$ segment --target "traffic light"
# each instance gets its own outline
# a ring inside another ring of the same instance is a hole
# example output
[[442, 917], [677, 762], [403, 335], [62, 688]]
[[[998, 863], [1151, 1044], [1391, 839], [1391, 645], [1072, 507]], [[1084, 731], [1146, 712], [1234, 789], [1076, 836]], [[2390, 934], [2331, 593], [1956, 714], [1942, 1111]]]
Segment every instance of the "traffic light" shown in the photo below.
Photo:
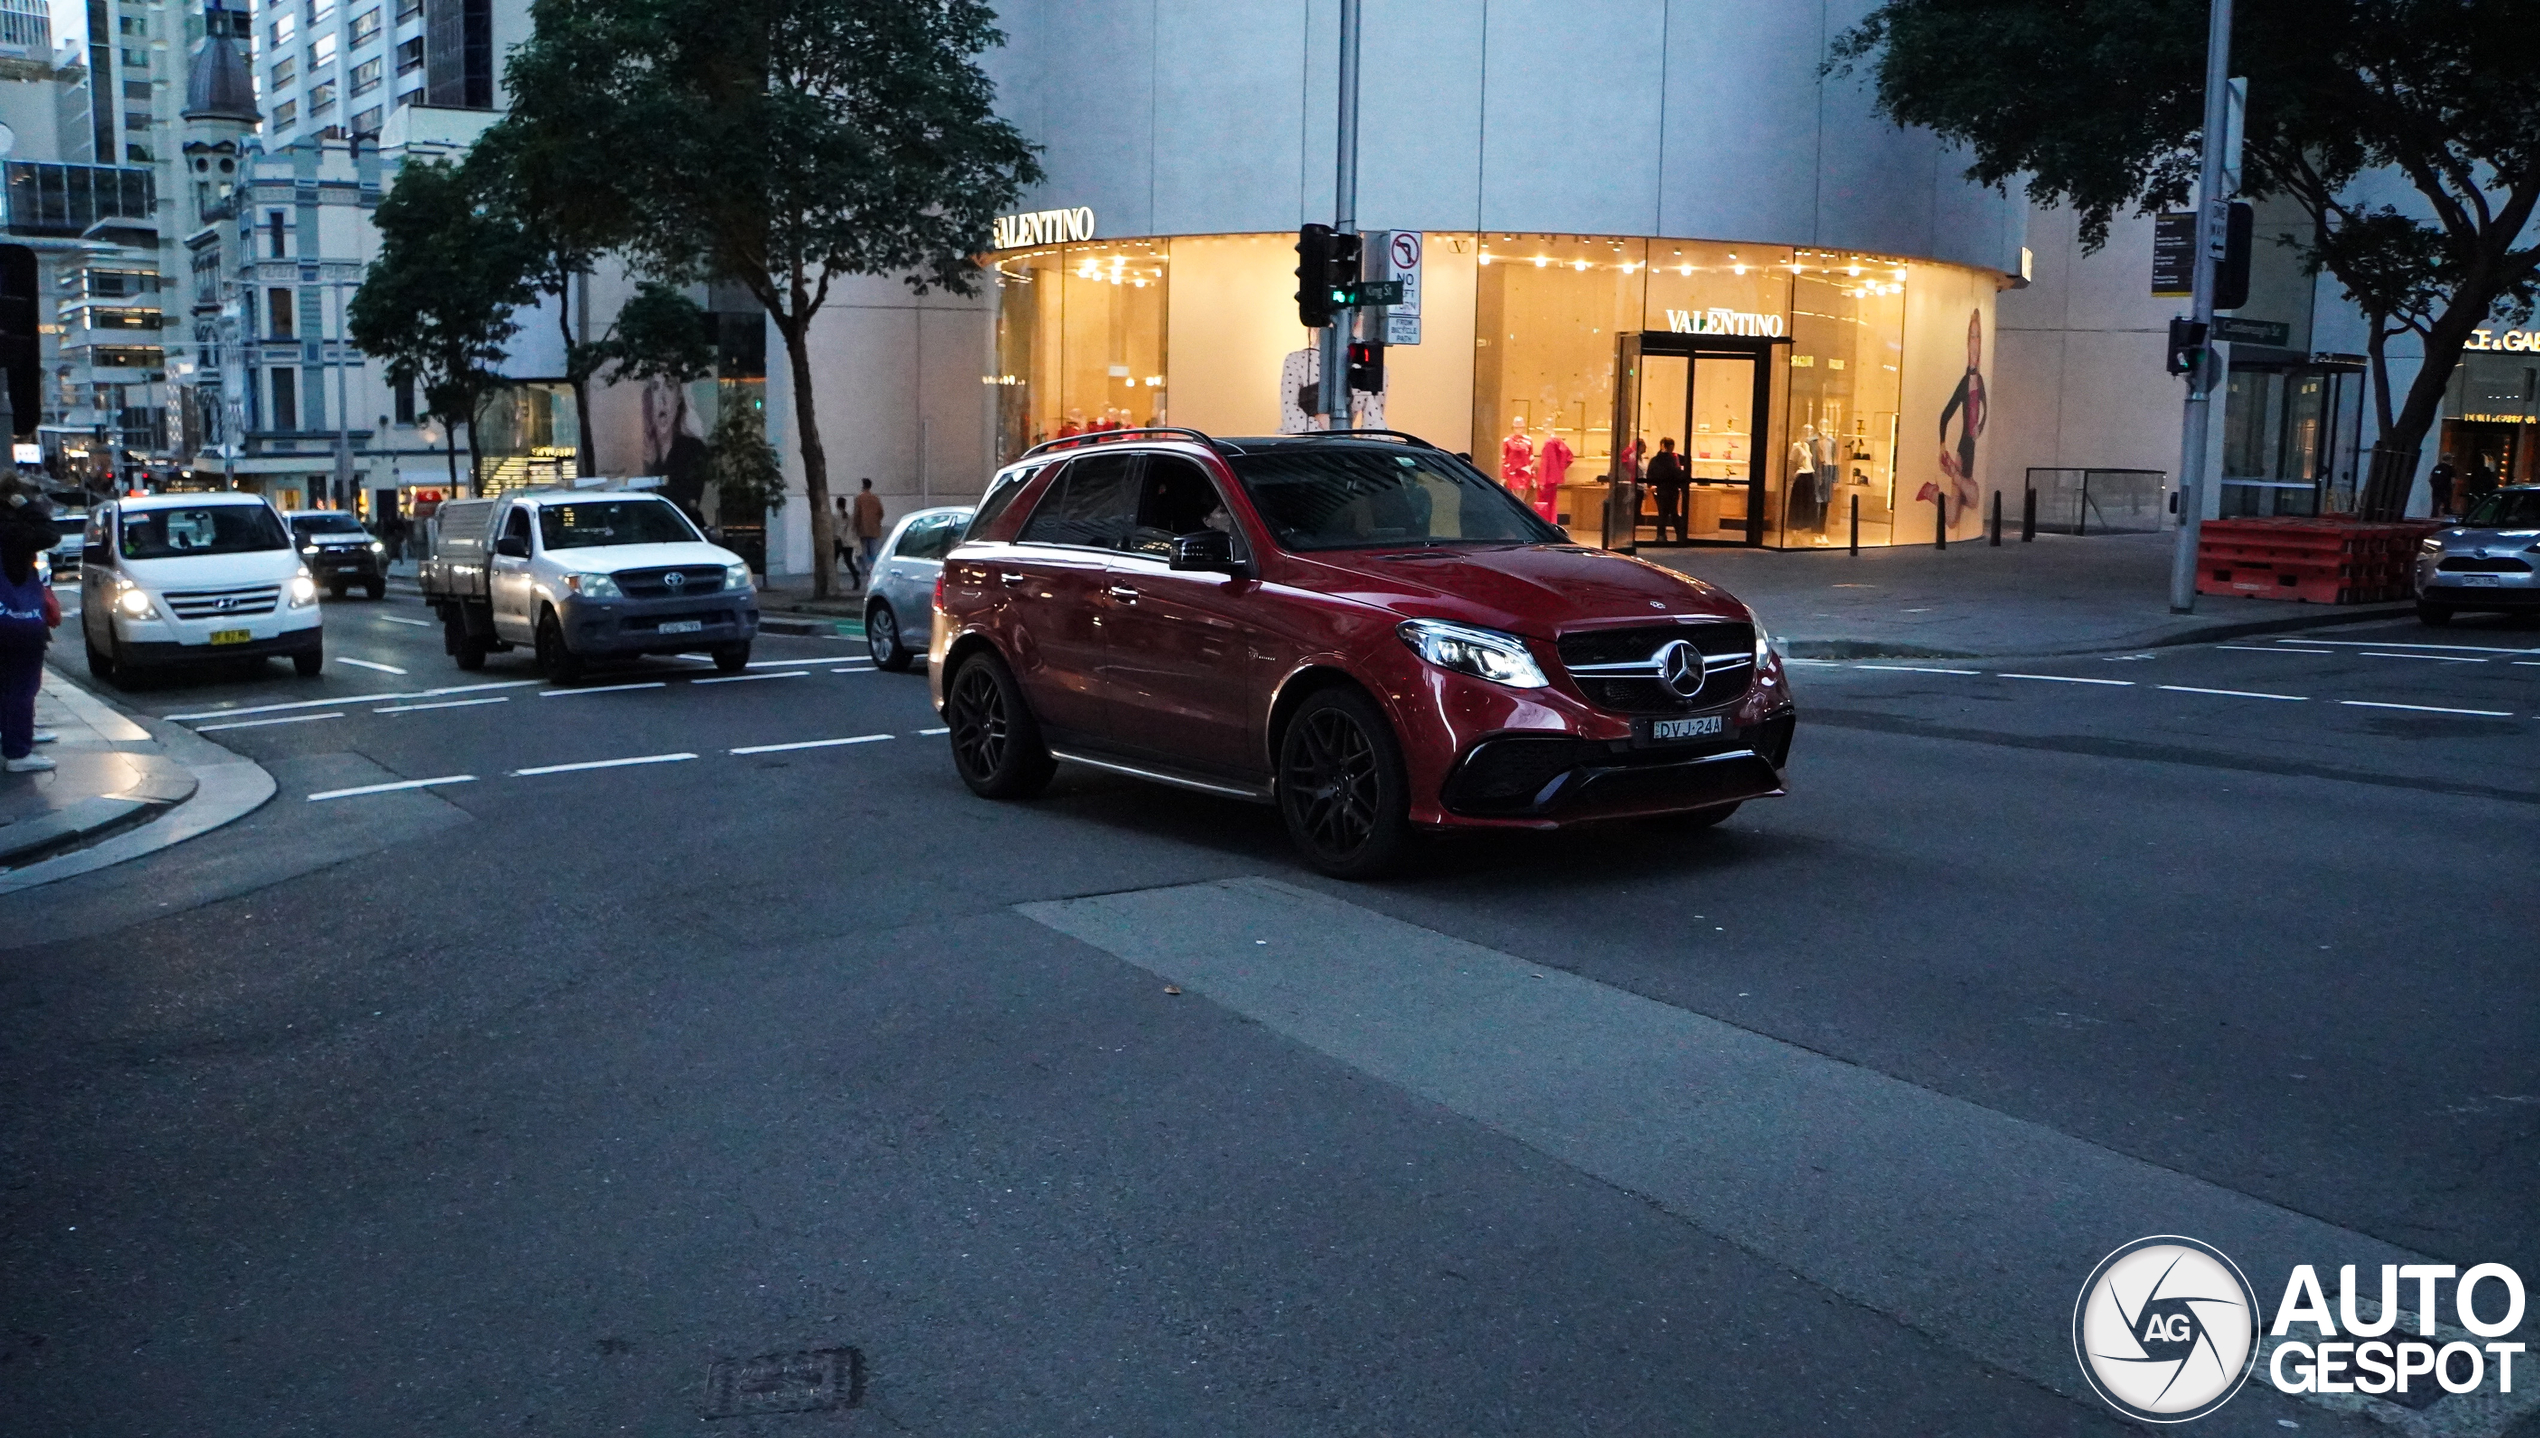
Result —
[[1322, 328], [1332, 323], [1333, 311], [1329, 280], [1333, 267], [1334, 242], [1338, 237], [1329, 225], [1307, 224], [1301, 227], [1295, 248], [1301, 259], [1295, 270], [1299, 284], [1295, 295], [1301, 325], [1308, 328]]
[[1353, 306], [1358, 302], [1357, 290], [1361, 273], [1362, 239], [1355, 233], [1333, 232], [1326, 279], [1331, 304], [1336, 310]]
[[2184, 375], [2194, 373], [2208, 354], [2209, 329], [2207, 325], [2182, 317], [2175, 317], [2170, 321], [2167, 369], [2171, 374]]
[[1385, 386], [1384, 370], [1385, 346], [1382, 342], [1362, 342], [1352, 342], [1347, 348], [1347, 375], [1349, 388], [1353, 391], [1382, 394]]
[[2248, 202], [2232, 202], [2229, 206], [2225, 234], [2225, 253], [2217, 263], [2214, 280], [2215, 290], [2214, 307], [2219, 310], [2233, 310], [2245, 305], [2249, 295], [2254, 223], [2254, 210]]

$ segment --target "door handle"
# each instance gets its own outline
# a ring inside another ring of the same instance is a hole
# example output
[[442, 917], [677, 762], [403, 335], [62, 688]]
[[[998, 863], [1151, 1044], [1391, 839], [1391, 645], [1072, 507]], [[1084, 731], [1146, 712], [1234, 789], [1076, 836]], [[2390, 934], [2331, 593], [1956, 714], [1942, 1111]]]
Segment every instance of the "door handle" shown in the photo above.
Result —
[[1133, 587], [1115, 584], [1108, 588], [1107, 592], [1111, 597], [1124, 603], [1134, 604], [1139, 597], [1139, 591]]
[[998, 578], [1001, 583], [1009, 587], [1023, 584], [1028, 576], [1021, 572], [1000, 572]]

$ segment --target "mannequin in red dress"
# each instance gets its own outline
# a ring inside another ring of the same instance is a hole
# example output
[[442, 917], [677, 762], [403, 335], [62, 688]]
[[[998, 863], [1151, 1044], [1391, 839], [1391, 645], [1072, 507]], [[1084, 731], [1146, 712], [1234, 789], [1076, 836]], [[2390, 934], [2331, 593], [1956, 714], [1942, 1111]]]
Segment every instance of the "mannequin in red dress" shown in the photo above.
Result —
[[1531, 495], [1534, 478], [1534, 445], [1521, 425], [1503, 440], [1501, 478], [1502, 485], [1521, 497]]
[[1557, 513], [1559, 487], [1565, 482], [1567, 469], [1576, 457], [1570, 445], [1557, 432], [1547, 437], [1540, 453], [1540, 468], [1534, 491], [1534, 503], [1539, 514], [1548, 521], [1554, 520]]

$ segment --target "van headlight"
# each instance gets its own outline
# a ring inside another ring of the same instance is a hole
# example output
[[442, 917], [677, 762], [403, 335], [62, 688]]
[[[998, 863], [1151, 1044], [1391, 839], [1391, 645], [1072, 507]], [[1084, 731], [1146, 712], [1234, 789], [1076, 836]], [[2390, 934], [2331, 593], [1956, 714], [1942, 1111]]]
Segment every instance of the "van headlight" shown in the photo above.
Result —
[[1521, 638], [1500, 631], [1442, 621], [1417, 619], [1403, 622], [1396, 630], [1401, 639], [1427, 662], [1435, 666], [1516, 688], [1546, 687], [1548, 680]]
[[116, 607], [128, 616], [137, 618], [149, 616], [152, 608], [150, 597], [146, 591], [125, 581], [121, 586], [115, 600]]
[[384, 554], [385, 550], [385, 546], [383, 542], [375, 540], [370, 543], [370, 548], [374, 554]]
[[317, 585], [307, 569], [303, 568], [291, 579], [289, 587], [289, 603], [291, 608], [303, 608], [317, 603]]

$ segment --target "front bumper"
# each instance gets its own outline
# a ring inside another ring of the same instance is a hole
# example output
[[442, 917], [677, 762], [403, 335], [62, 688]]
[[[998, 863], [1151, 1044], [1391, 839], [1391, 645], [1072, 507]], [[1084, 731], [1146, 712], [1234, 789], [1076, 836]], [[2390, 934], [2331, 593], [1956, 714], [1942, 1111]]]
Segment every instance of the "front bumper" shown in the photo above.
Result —
[[[556, 606], [571, 651], [584, 655], [625, 655], [685, 651], [753, 641], [760, 621], [753, 592], [734, 590], [694, 598], [662, 599], [590, 599], [559, 595]], [[699, 628], [664, 633], [662, 626], [694, 622]]]
[[322, 588], [337, 584], [382, 580], [386, 578], [385, 558], [366, 547], [346, 546], [339, 550], [322, 549], [316, 554], [303, 553], [303, 560], [317, 584]]
[[124, 667], [153, 667], [244, 658], [263, 658], [322, 653], [322, 629], [316, 625], [269, 636], [231, 644], [187, 643], [164, 641], [122, 641], [118, 647], [118, 661]]
[[[2465, 610], [2515, 610], [2540, 609], [2540, 573], [2524, 572], [2479, 573], [2437, 570], [2431, 561], [2419, 565], [2417, 583], [2419, 603], [2431, 606]], [[2472, 582], [2491, 579], [2492, 583]]]

